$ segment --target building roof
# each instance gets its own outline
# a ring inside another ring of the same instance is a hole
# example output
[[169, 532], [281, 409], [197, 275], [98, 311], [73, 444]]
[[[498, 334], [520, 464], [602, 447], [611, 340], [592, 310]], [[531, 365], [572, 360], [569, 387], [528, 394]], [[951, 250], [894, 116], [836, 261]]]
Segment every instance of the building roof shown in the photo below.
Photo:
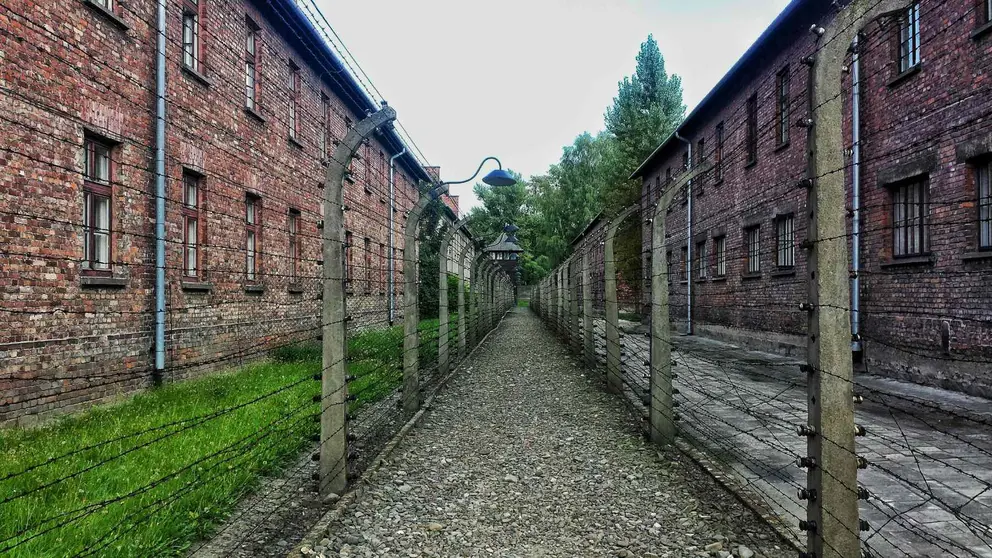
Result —
[[[257, 9], [267, 16], [272, 25], [281, 31], [283, 38], [293, 46], [304, 62], [318, 72], [326, 85], [347, 107], [359, 119], [378, 110], [380, 106], [366, 94], [363, 87], [345, 66], [294, 0], [252, 0]], [[415, 180], [431, 181], [431, 177], [413, 154], [409, 150], [397, 161]], [[401, 152], [406, 146], [393, 127], [379, 129], [378, 138], [392, 154]]]
[[599, 223], [603, 220], [605, 216], [603, 212], [598, 213], [578, 235], [571, 241], [570, 245], [574, 247], [587, 235], [596, 228]]
[[520, 253], [524, 251], [519, 245], [513, 242], [507, 242], [508, 235], [505, 232], [500, 234], [496, 241], [485, 248], [484, 251], [489, 252], [513, 252]]
[[675, 136], [698, 123], [711, 112], [720, 108], [720, 104], [728, 97], [739, 93], [741, 86], [752, 78], [765, 66], [774, 55], [794, 40], [797, 35], [807, 32], [810, 24], [818, 23], [817, 18], [821, 18], [831, 7], [829, 0], [792, 0], [734, 65], [695, 107], [672, 134], [662, 142], [629, 177], [633, 179], [643, 176], [653, 164], [673, 141], [679, 141]]

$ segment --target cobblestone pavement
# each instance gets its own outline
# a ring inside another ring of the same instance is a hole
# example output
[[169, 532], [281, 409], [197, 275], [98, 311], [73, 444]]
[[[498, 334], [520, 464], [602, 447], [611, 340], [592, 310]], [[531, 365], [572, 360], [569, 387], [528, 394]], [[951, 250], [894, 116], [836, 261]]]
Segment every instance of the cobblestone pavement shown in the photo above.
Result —
[[326, 539], [304, 553], [331, 556], [474, 556], [529, 557], [621, 556], [631, 557], [758, 556], [783, 557], [796, 554], [767, 525], [679, 452], [656, 449], [640, 436], [640, 419], [618, 398], [604, 393], [599, 379], [591, 378], [529, 310], [517, 308], [439, 395], [423, 424], [407, 437], [354, 505], [328, 528]]
[[[873, 495], [861, 505], [861, 516], [871, 527], [862, 537], [874, 557], [992, 557], [992, 429], [992, 401], [858, 373], [855, 391], [864, 395], [865, 403], [856, 407], [856, 422], [867, 429], [867, 436], [858, 438], [858, 453], [870, 462], [868, 469], [859, 472], [859, 483]], [[680, 336], [674, 339], [680, 421], [681, 436], [735, 473], [794, 529], [795, 540], [805, 544], [805, 535], [798, 530], [798, 520], [805, 517], [805, 502], [798, 500], [797, 490], [806, 484], [805, 471], [795, 465], [796, 458], [806, 454], [806, 440], [796, 434], [796, 427], [807, 422], [805, 375], [798, 370], [799, 360], [744, 349], [704, 338]], [[648, 337], [631, 333], [624, 335], [624, 377], [636, 393], [647, 386]], [[604, 342], [600, 332], [598, 350], [602, 355]], [[602, 320], [595, 329], [602, 332]]]

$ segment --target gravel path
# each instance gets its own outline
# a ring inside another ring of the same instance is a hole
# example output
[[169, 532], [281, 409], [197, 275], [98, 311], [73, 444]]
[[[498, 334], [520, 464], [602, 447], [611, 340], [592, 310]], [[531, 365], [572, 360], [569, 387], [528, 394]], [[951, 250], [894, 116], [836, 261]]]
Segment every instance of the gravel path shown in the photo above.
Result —
[[764, 523], [681, 454], [647, 445], [640, 434], [639, 422], [619, 399], [604, 393], [598, 379], [590, 379], [531, 312], [518, 307], [438, 397], [421, 427], [412, 431], [354, 506], [329, 528], [327, 536], [313, 551], [326, 556], [491, 556], [514, 557], [633, 556], [641, 557], [728, 556], [795, 556], [795, 551], [784, 545]]

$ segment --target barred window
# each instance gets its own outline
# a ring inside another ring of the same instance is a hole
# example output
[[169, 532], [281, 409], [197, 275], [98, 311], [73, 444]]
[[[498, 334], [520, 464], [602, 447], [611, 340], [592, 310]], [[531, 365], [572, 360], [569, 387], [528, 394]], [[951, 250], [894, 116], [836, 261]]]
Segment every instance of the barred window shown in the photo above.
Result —
[[992, 161], [987, 161], [977, 169], [978, 200], [979, 214], [979, 228], [980, 230], [979, 247], [984, 250], [992, 249]]
[[257, 111], [259, 86], [258, 74], [259, 56], [258, 42], [259, 28], [254, 22], [249, 19], [246, 22], [246, 37], [244, 58], [245, 70], [245, 76], [246, 108]]
[[778, 73], [776, 86], [777, 94], [777, 142], [779, 146], [789, 142], [789, 120], [790, 116], [789, 97], [790, 82], [789, 67], [787, 66]]
[[183, 233], [183, 272], [186, 277], [195, 278], [200, 275], [200, 205], [202, 196], [199, 176], [187, 171], [183, 175], [183, 203], [182, 207]]
[[776, 220], [777, 258], [777, 266], [781, 268], [790, 268], [795, 266], [794, 216], [793, 214], [779, 216]]
[[245, 201], [246, 258], [246, 278], [250, 281], [256, 281], [258, 277], [260, 266], [261, 218], [261, 198], [252, 194], [247, 194]]
[[921, 61], [920, 52], [920, 5], [917, 1], [900, 17], [900, 26], [899, 67], [900, 73], [906, 72], [916, 66]]
[[918, 256], [926, 253], [928, 248], [927, 227], [927, 187], [926, 180], [921, 179], [897, 185], [892, 191], [893, 205], [893, 257], [905, 257]]
[[292, 61], [289, 65], [289, 81], [288, 86], [290, 90], [288, 119], [289, 129], [289, 137], [293, 139], [297, 139], [299, 132], [299, 127], [298, 114], [301, 80], [300, 69]]
[[754, 226], [745, 229], [745, 234], [747, 253], [747, 265], [746, 269], [748, 274], [755, 274], [760, 273], [760, 226]]
[[84, 206], [83, 226], [84, 232], [84, 255], [82, 261], [82, 269], [110, 273], [111, 251], [111, 228], [112, 216], [111, 201], [113, 193], [113, 183], [112, 144], [92, 137], [85, 137], [84, 142], [84, 182], [83, 186]]
[[992, 0], [984, 0], [983, 4], [983, 23], [992, 23]]
[[748, 165], [756, 163], [757, 159], [758, 145], [758, 115], [757, 94], [753, 94], [747, 99], [746, 106], [746, 121], [747, 135], [746, 140], [747, 162]]
[[707, 276], [706, 243], [707, 242], [703, 241], [696, 244], [696, 250], [694, 256], [696, 261], [695, 266], [696, 264], [697, 278], [700, 279], [705, 279]]
[[726, 236], [721, 236], [714, 238], [715, 270], [715, 275], [718, 277], [722, 277], [726, 275]]
[[321, 120], [318, 133], [318, 145], [321, 158], [327, 160], [329, 153], [328, 131], [329, 129], [330, 101], [327, 95], [322, 93], [321, 96]]
[[724, 123], [720, 122], [716, 127], [715, 138], [716, 143], [714, 157], [714, 171], [715, 179], [718, 181], [722, 180], [724, 176], [724, 167], [723, 163], [724, 155]]
[[182, 29], [182, 40], [183, 64], [187, 67], [195, 71], [200, 71], [200, 7], [199, 0], [183, 0]]
[[290, 279], [291, 283], [297, 283], [299, 276], [299, 270], [301, 247], [299, 234], [300, 230], [301, 213], [299, 210], [290, 208], [288, 215], [288, 229], [289, 245], [288, 249], [290, 264]]

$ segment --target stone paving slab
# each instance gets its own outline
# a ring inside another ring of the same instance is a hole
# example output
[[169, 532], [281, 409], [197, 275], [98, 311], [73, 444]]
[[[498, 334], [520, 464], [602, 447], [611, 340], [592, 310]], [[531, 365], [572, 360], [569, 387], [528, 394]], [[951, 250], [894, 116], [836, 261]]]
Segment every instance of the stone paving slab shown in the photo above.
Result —
[[516, 309], [435, 400], [421, 427], [411, 431], [388, 461], [375, 473], [357, 501], [329, 526], [324, 539], [306, 554], [329, 556], [472, 556], [537, 557], [614, 556], [624, 557], [765, 556], [772, 558], [793, 556], [796, 552], [767, 525], [679, 451], [659, 449], [643, 440], [639, 417], [618, 398], [603, 392], [601, 382], [588, 373], [528, 310]]
[[[859, 483], [874, 495], [861, 505], [861, 515], [872, 528], [861, 537], [874, 556], [949, 557], [992, 557], [992, 435], [992, 401], [961, 394], [868, 375], [858, 375], [856, 391], [865, 395], [865, 404], [856, 407], [856, 422], [866, 427], [869, 435], [858, 439], [858, 453], [868, 459], [872, 466], [860, 472]], [[677, 366], [682, 435], [735, 472], [794, 528], [795, 541], [804, 544], [805, 536], [797, 528], [799, 518], [805, 518], [805, 504], [797, 498], [797, 490], [805, 486], [805, 472], [794, 465], [796, 457], [806, 454], [806, 440], [796, 435], [795, 426], [806, 423], [805, 376], [798, 370], [800, 360], [752, 351], [704, 338], [682, 336], [674, 338]], [[633, 391], [643, 390], [648, 384], [647, 360], [649, 339], [641, 334], [625, 334], [624, 378]], [[596, 326], [599, 353], [605, 350], [601, 320]]]

